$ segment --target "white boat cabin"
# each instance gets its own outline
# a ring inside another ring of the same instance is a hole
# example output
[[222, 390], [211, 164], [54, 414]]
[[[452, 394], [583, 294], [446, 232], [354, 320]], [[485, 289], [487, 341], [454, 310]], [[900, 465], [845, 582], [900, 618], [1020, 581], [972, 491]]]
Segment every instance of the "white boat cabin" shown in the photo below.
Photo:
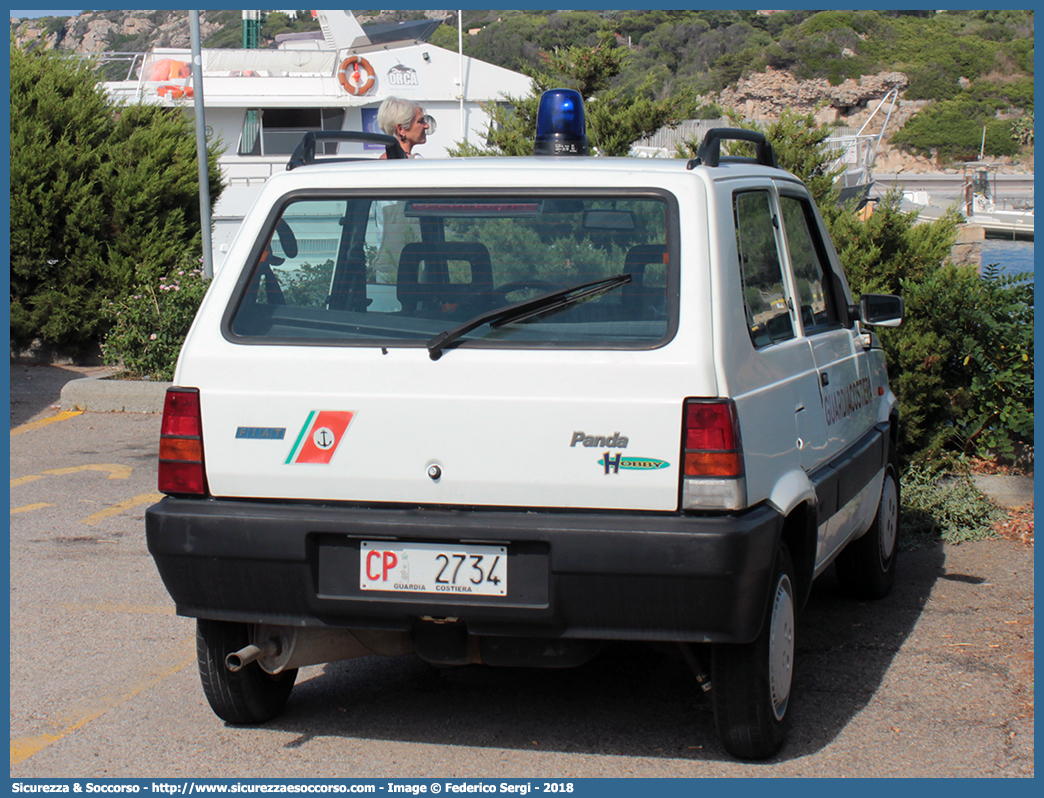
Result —
[[[447, 157], [447, 150], [460, 142], [482, 143], [489, 121], [482, 104], [503, 102], [506, 95], [525, 96], [533, 84], [525, 75], [432, 45], [425, 41], [441, 23], [429, 20], [362, 27], [350, 11], [316, 11], [322, 32], [278, 36], [276, 49], [202, 49], [203, 97], [206, 128], [227, 147], [219, 161], [227, 184], [213, 211], [213, 247], [215, 270], [219, 267], [245, 214], [261, 186], [271, 175], [285, 170], [289, 157], [307, 130], [361, 130], [375, 132], [378, 107], [390, 95], [417, 101], [436, 121], [437, 129], [419, 151], [421, 158]], [[191, 50], [156, 47], [152, 52], [126, 55], [131, 62], [126, 78], [104, 84], [110, 95], [128, 102], [142, 101], [193, 110], [195, 89], [191, 76]], [[323, 154], [378, 159], [385, 149], [380, 145], [327, 143]]]

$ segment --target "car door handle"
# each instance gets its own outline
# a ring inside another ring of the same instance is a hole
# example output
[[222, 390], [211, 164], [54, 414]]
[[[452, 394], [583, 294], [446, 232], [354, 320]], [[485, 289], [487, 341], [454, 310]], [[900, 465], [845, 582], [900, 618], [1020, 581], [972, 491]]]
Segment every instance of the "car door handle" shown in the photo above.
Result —
[[829, 375], [825, 372], [821, 372], [820, 377], [821, 385], [824, 387], [829, 385]]

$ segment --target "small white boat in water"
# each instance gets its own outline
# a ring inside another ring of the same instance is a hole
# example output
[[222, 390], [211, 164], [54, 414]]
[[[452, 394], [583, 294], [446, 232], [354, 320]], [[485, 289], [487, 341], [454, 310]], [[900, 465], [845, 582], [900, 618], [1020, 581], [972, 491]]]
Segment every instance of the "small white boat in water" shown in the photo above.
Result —
[[996, 177], [999, 170], [997, 166], [979, 161], [962, 163], [962, 182], [959, 198], [952, 197], [943, 204], [923, 190], [904, 191], [901, 209], [908, 211], [917, 211], [921, 220], [931, 221], [939, 218], [951, 208], [955, 208], [965, 219], [965, 224], [982, 228], [984, 237], [1032, 241], [1034, 237], [1034, 207], [1017, 208], [998, 201]]
[[987, 237], [1033, 240], [1034, 215], [1033, 208], [1019, 209], [998, 207], [996, 201], [997, 194], [996, 181], [998, 167], [981, 162], [970, 162], [963, 164], [964, 182], [963, 212], [968, 224], [982, 226]]

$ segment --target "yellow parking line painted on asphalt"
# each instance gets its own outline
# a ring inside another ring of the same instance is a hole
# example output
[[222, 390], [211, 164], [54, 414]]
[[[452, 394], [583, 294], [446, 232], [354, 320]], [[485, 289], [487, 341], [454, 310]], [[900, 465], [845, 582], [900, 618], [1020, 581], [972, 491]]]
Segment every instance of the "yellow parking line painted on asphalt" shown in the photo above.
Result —
[[89, 464], [80, 466], [69, 467], [44, 471], [42, 475], [29, 475], [10, 480], [11, 488], [41, 479], [46, 475], [62, 476], [87, 471], [103, 471], [109, 474], [108, 479], [128, 479], [134, 467], [120, 464]]
[[50, 745], [60, 740], [110, 711], [129, 701], [141, 693], [182, 670], [197, 661], [194, 653], [175, 664], [147, 674], [140, 680], [124, 692], [107, 697], [103, 696], [82, 712], [74, 714], [65, 719], [61, 729], [53, 734], [43, 734], [27, 737], [12, 739], [10, 743], [11, 759], [11, 767], [20, 764]]
[[29, 475], [10, 480], [10, 484], [11, 488], [24, 484], [44, 478], [43, 475]]
[[19, 764], [58, 740], [67, 732], [57, 735], [45, 734], [34, 737], [23, 738], [11, 741], [10, 747], [11, 755], [11, 766]]
[[164, 495], [159, 493], [141, 494], [93, 514], [81, 522], [87, 525], [93, 525], [112, 516], [117, 515], [125, 511], [141, 505], [154, 503], [162, 499]]
[[10, 509], [10, 514], [13, 514], [31, 511], [52, 506], [54, 505], [47, 503], [36, 503]]
[[14, 428], [10, 432], [11, 436], [19, 435], [28, 432], [41, 428], [60, 421], [63, 421], [76, 416], [80, 415], [85, 411], [63, 411], [53, 416], [36, 421], [27, 423]]
[[47, 470], [43, 474], [60, 476], [87, 471], [102, 471], [110, 473], [108, 479], [128, 479], [134, 469], [130, 466], [121, 464], [90, 464], [86, 465]]

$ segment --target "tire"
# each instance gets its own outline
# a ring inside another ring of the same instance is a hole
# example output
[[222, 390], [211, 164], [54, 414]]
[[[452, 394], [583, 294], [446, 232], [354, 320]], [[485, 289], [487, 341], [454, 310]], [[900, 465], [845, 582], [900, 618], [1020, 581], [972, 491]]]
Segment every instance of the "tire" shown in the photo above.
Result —
[[795, 598], [793, 565], [786, 545], [781, 543], [772, 580], [765, 622], [756, 640], [746, 644], [718, 644], [713, 647], [711, 691], [716, 727], [722, 743], [731, 755], [744, 759], [762, 759], [774, 755], [783, 743], [789, 723], [789, 709], [793, 677], [797, 604]]
[[197, 658], [203, 689], [213, 711], [222, 719], [232, 724], [243, 725], [262, 723], [273, 718], [282, 712], [293, 688], [298, 670], [288, 670], [276, 675], [267, 674], [257, 662], [251, 662], [237, 672], [230, 671], [225, 664], [226, 657], [249, 644], [248, 626], [244, 624], [202, 619], [197, 619]]
[[889, 593], [894, 582], [898, 550], [899, 512], [900, 501], [898, 469], [892, 461], [886, 468], [885, 478], [876, 515], [869, 530], [861, 537], [849, 543], [835, 561], [840, 588], [849, 597], [861, 600], [874, 600], [883, 598]]

